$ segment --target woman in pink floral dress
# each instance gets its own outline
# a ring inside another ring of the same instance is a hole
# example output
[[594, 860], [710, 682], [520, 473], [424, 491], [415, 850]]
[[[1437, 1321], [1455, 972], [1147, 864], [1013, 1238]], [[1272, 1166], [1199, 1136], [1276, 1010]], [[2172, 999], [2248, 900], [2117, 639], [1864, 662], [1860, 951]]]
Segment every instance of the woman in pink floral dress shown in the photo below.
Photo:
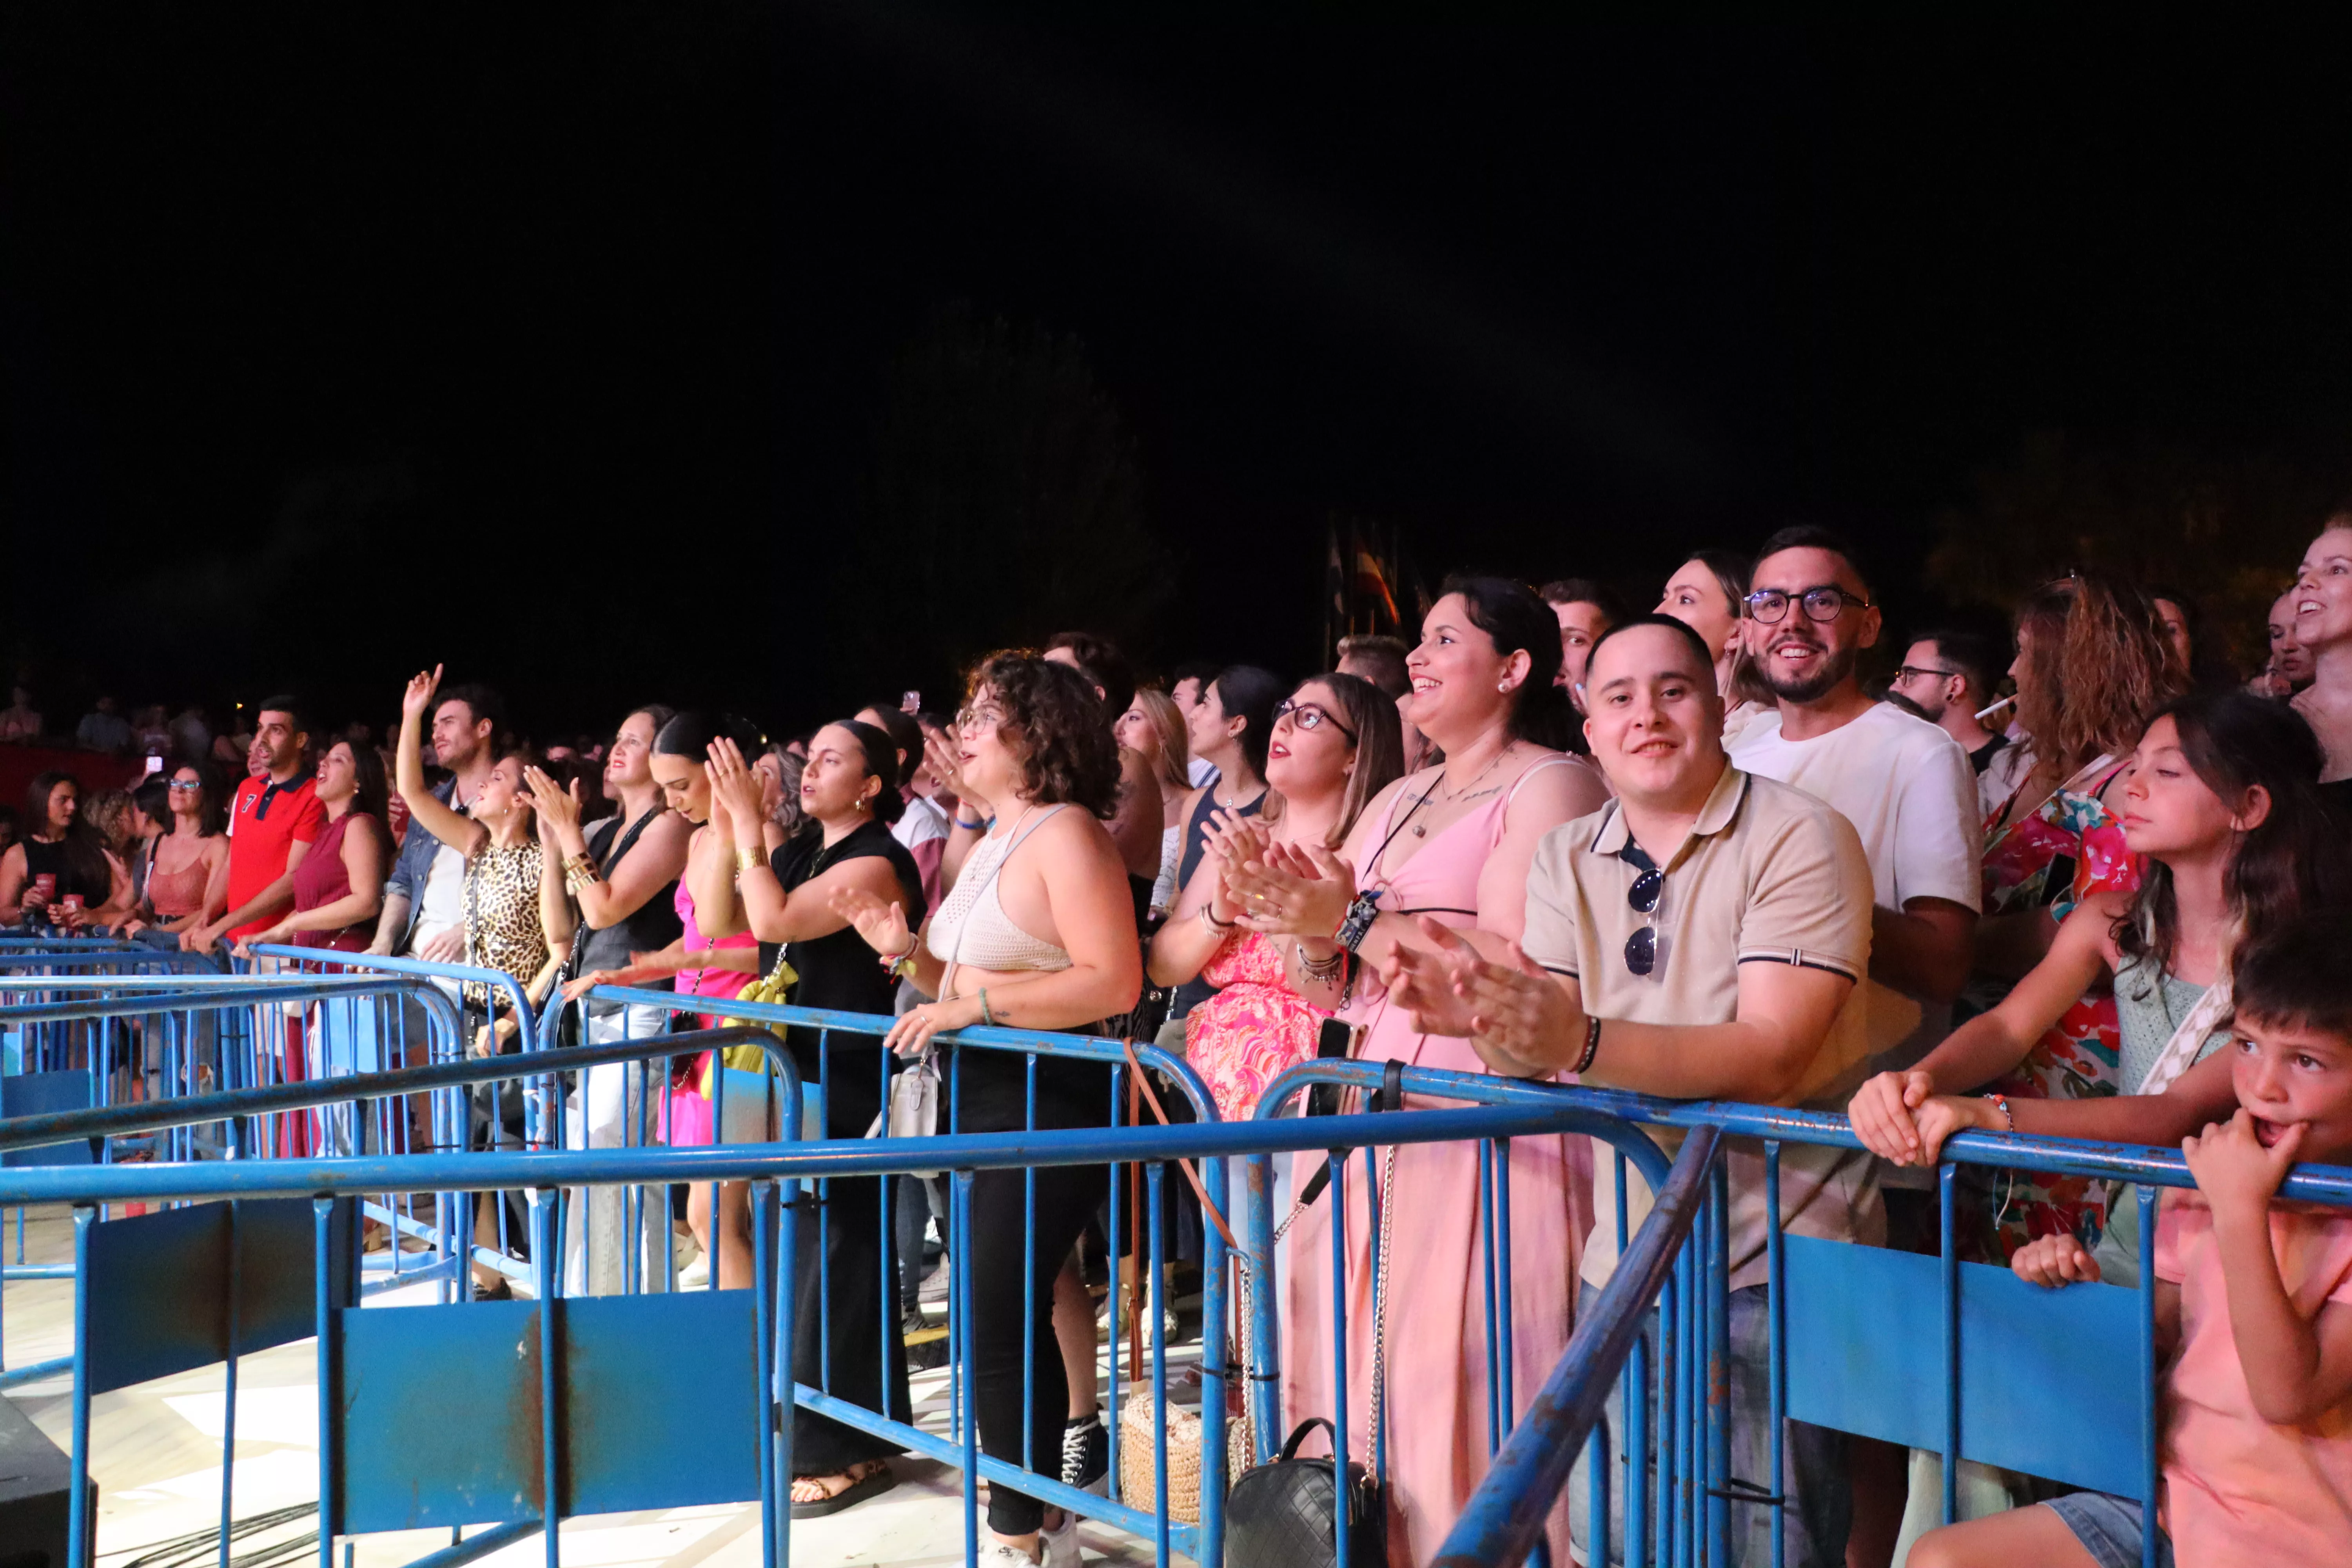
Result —
[[[2034, 763], [2012, 795], [1989, 818], [1982, 868], [1985, 920], [1979, 929], [1978, 970], [1963, 997], [1963, 1016], [1989, 1010], [2047, 951], [2060, 923], [2080, 902], [2099, 893], [2137, 891], [2142, 866], [2126, 845], [2119, 813], [2129, 754], [2152, 714], [2184, 688], [2187, 679], [2149, 602], [2136, 588], [2095, 574], [2070, 576], [2038, 590], [2021, 611], [2014, 666], [2020, 721], [2032, 737]], [[2104, 1185], [2084, 1178], [1970, 1166], [1959, 1178], [1974, 1202], [1964, 1205], [1962, 1255], [1997, 1263], [2034, 1237], [2066, 1232], [2095, 1245], [2105, 1220]], [[2084, 1098], [2118, 1093], [2118, 1020], [2111, 990], [2085, 993], [2042, 1037], [2021, 1065], [1989, 1087], [2021, 1098]]]
[[1176, 984], [1198, 975], [1221, 989], [1193, 1008], [1186, 1019], [1186, 1055], [1228, 1121], [1251, 1118], [1265, 1086], [1285, 1068], [1314, 1057], [1319, 1025], [1330, 1013], [1306, 1001], [1292, 983], [1297, 943], [1242, 928], [1223, 874], [1228, 855], [1250, 857], [1269, 842], [1334, 847], [1343, 840], [1365, 805], [1402, 773], [1401, 725], [1394, 701], [1357, 677], [1336, 674], [1311, 678], [1276, 710], [1265, 770], [1269, 788], [1281, 797], [1280, 814], [1246, 821], [1220, 812], [1211, 846], [1150, 948], [1150, 973], [1155, 984]]

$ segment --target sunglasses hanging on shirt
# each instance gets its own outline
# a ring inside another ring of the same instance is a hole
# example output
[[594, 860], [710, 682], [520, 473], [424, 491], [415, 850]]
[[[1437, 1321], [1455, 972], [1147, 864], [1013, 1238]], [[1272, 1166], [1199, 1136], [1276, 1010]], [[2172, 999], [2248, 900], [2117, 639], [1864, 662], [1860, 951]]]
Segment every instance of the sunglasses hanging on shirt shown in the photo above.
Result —
[[[1629, 844], [1623, 857], [1641, 869], [1628, 892], [1628, 906], [1645, 917], [1654, 915], [1661, 900], [1664, 886], [1664, 873], [1641, 849]], [[1654, 924], [1646, 923], [1627, 938], [1622, 953], [1629, 971], [1637, 977], [1647, 977], [1653, 973], [1658, 960], [1658, 934]]]

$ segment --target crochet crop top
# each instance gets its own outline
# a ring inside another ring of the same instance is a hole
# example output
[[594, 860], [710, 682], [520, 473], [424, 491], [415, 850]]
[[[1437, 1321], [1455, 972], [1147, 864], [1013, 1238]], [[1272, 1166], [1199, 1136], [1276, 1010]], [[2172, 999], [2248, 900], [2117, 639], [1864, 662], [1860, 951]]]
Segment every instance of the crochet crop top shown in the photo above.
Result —
[[997, 890], [997, 878], [1004, 864], [1032, 832], [1065, 806], [1057, 804], [1003, 837], [984, 836], [969, 854], [955, 884], [930, 921], [927, 939], [931, 953], [953, 968], [960, 965], [990, 972], [1055, 972], [1070, 968], [1073, 963], [1066, 950], [1021, 930], [1003, 910]]

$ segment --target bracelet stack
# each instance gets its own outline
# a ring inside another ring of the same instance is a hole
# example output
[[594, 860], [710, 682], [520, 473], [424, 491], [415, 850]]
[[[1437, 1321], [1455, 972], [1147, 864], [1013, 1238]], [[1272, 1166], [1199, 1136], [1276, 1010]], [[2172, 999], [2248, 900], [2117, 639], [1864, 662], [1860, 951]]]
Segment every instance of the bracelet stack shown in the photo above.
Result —
[[601, 873], [588, 855], [583, 852], [566, 857], [562, 863], [566, 890], [573, 897], [579, 896], [585, 888], [602, 881]]
[[1336, 982], [1343, 973], [1349, 954], [1344, 948], [1337, 949], [1326, 958], [1318, 959], [1308, 956], [1302, 948], [1298, 952], [1298, 962], [1302, 976], [1320, 984]]

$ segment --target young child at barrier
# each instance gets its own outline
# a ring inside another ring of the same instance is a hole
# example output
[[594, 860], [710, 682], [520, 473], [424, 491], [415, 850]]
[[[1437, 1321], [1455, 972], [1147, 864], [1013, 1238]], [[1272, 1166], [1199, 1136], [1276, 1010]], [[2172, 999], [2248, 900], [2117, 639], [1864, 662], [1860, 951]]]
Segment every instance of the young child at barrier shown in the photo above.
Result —
[[[2276, 1199], [2293, 1165], [2352, 1161], [2352, 917], [2334, 914], [2302, 918], [2242, 951], [2234, 965], [2235, 1027], [2227, 1056], [2238, 1106], [2231, 1118], [2182, 1142], [2197, 1191], [2167, 1190], [2157, 1227], [2155, 1305], [2159, 1353], [2167, 1357], [2158, 1563], [2352, 1564], [2352, 1209]], [[2146, 1522], [2140, 1500], [2087, 1491], [1932, 1531], [1910, 1553], [1910, 1568], [2007, 1568], [2020, 1563], [2124, 1568], [2141, 1563]], [[2045, 1236], [2016, 1253], [2011, 1265], [2021, 1277], [2054, 1289], [2101, 1279], [2101, 1268], [2076, 1237]]]

